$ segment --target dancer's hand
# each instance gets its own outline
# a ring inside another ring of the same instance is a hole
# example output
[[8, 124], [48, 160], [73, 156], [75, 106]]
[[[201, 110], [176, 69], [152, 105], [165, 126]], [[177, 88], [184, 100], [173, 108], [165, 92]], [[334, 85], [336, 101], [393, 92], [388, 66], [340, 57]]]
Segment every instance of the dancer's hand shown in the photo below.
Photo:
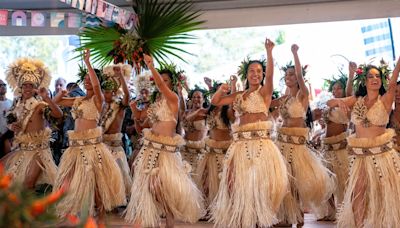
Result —
[[212, 80], [208, 77], [204, 77], [204, 81], [205, 83], [208, 87], [210, 90], [212, 87]]
[[154, 64], [153, 59], [152, 57], [146, 54], [144, 54], [144, 60], [147, 66], [147, 67], [152, 68], [154, 68]]
[[291, 46], [291, 50], [293, 54], [296, 54], [298, 52], [299, 48], [300, 47], [296, 44], [294, 44]]
[[90, 63], [90, 50], [86, 48], [84, 51], [84, 61], [86, 64]]
[[348, 114], [350, 110], [348, 106], [341, 100], [339, 98], [338, 102], [338, 106], [346, 115]]
[[47, 100], [50, 99], [48, 90], [45, 88], [41, 87], [37, 92], [39, 96], [40, 95], [41, 96], [43, 100]]
[[266, 38], [265, 43], [265, 47], [267, 51], [272, 51], [275, 45], [274, 42], [273, 43], [270, 39]]
[[238, 80], [236, 75], [232, 75], [231, 74], [230, 79], [231, 85], [233, 82], [235, 86], [237, 82], [237, 80]]
[[229, 85], [224, 83], [223, 85], [222, 83], [218, 90], [220, 92], [224, 94], [226, 94], [230, 91], [230, 87]]
[[356, 63], [351, 61], [350, 63], [349, 61], [349, 75], [350, 77], [354, 76], [354, 74], [357, 70], [357, 65]]

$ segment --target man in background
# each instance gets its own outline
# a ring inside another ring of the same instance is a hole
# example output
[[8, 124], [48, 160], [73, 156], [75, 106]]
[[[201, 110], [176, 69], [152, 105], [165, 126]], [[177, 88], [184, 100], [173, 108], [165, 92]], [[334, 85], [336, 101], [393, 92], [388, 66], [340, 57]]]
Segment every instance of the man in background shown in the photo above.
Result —
[[7, 88], [7, 87], [6, 83], [2, 80], [0, 80], [0, 158], [4, 156], [6, 154], [10, 152], [11, 148], [11, 143], [10, 141], [13, 137], [13, 132], [8, 129], [7, 126], [6, 114], [11, 107], [12, 105], [12, 101], [6, 98]]

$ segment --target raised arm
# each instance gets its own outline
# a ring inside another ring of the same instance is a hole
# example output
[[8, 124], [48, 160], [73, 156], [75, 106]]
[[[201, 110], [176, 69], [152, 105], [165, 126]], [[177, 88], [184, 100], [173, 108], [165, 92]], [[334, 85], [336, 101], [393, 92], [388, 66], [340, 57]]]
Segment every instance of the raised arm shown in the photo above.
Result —
[[353, 94], [353, 81], [355, 73], [357, 69], [357, 64], [354, 62], [349, 62], [349, 74], [348, 79], [346, 85], [346, 92], [345, 96], [352, 96]]
[[230, 90], [232, 94], [233, 93], [237, 92], [237, 77], [235, 75], [231, 75], [230, 78], [230, 88], [231, 86]]
[[101, 90], [101, 86], [98, 78], [94, 70], [91, 65], [90, 60], [90, 50], [88, 49], [86, 49], [84, 53], [84, 61], [86, 65], [88, 70], [88, 74], [90, 78], [91, 83], [93, 90], [95, 98], [95, 103], [97, 107], [98, 110], [101, 111], [103, 106], [104, 99], [103, 94]]
[[307, 100], [309, 96], [309, 92], [304, 80], [302, 67], [298, 56], [298, 49], [299, 49], [298, 45], [294, 44], [293, 44], [291, 48], [291, 50], [293, 54], [295, 66], [296, 75], [300, 90], [300, 94], [299, 94], [302, 99], [307, 98]]
[[349, 96], [351, 97], [339, 98], [332, 99], [328, 101], [327, 102], [327, 106], [331, 108], [338, 107], [343, 110], [343, 112], [347, 114], [354, 105], [357, 100], [358, 99], [354, 96]]
[[115, 66], [113, 69], [115, 74], [119, 79], [123, 92], [122, 104], [125, 106], [127, 106], [129, 103], [130, 94], [129, 96], [129, 90], [124, 77], [122, 73], [122, 70], [120, 66]]
[[169, 88], [168, 87], [163, 80], [161, 76], [154, 66], [153, 58], [151, 56], [144, 54], [144, 59], [147, 66], [150, 70], [153, 76], [155, 84], [159, 91], [164, 95], [166, 99], [172, 103], [178, 104], [178, 95]]
[[393, 71], [389, 81], [388, 88], [387, 92], [382, 97], [382, 99], [384, 103], [388, 110], [389, 111], [391, 110], [393, 101], [396, 93], [397, 84], [397, 80], [400, 72], [400, 58], [399, 58], [396, 63], [396, 65]]
[[48, 105], [51, 111], [50, 115], [54, 117], [55, 118], [60, 118], [63, 116], [63, 112], [62, 111], [59, 107], [59, 106], [55, 104], [51, 98], [50, 98], [48, 94], [48, 90], [44, 88], [40, 88], [38, 92], [38, 94], [42, 97], [43, 101], [45, 101]]
[[66, 107], [72, 107], [75, 100], [75, 98], [65, 97], [68, 95], [68, 91], [66, 90], [61, 90], [60, 92], [56, 94], [57, 95], [53, 98], [53, 102], [58, 105]]
[[227, 84], [222, 84], [213, 96], [211, 100], [211, 104], [218, 106], [228, 105], [233, 103], [236, 97], [236, 96], [239, 92], [227, 95], [227, 94], [229, 91], [229, 85]]
[[274, 65], [273, 60], [272, 51], [275, 45], [271, 40], [267, 39], [266, 38], [265, 45], [265, 46], [267, 54], [267, 63], [265, 75], [265, 82], [264, 86], [260, 89], [260, 92], [263, 96], [268, 98], [269, 99], [271, 98], [273, 91], [273, 81]]

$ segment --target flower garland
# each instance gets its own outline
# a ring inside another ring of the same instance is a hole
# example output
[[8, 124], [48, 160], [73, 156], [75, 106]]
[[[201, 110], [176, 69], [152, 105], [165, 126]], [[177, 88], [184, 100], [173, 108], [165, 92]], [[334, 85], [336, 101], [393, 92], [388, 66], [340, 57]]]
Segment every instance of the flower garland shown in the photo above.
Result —
[[385, 89], [387, 89], [389, 75], [391, 72], [387, 63], [382, 59], [379, 66], [375, 66], [370, 64], [360, 64], [357, 69], [356, 71], [356, 75], [353, 81], [353, 88], [357, 90], [360, 86], [365, 86], [366, 81], [368, 72], [371, 68], [372, 67], [377, 67], [382, 74], [381, 76], [382, 82], [382, 83]]
[[[286, 66], [281, 67], [281, 69], [284, 73], [285, 72], [290, 68], [296, 69], [295, 68], [295, 66], [291, 60], [290, 62], [285, 65]], [[303, 77], [306, 75], [307, 71], [309, 65], [305, 65], [303, 66], [302, 67], [302, 71]]]
[[238, 69], [237, 73], [239, 77], [240, 77], [242, 81], [245, 81], [247, 78], [247, 72], [250, 65], [250, 64], [254, 63], [258, 63], [262, 65], [263, 70], [263, 74], [265, 72], [266, 68], [266, 61], [265, 59], [255, 60], [250, 60], [249, 56], [247, 56], [241, 63]]

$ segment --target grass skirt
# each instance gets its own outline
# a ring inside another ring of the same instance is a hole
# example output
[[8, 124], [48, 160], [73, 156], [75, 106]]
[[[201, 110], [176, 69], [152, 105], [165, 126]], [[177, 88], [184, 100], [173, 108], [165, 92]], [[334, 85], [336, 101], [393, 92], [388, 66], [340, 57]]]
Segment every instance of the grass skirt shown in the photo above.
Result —
[[[392, 138], [395, 134], [393, 129], [386, 129], [385, 133], [372, 139], [370, 138], [357, 138], [353, 135], [348, 137], [348, 142], [350, 158], [350, 175], [344, 198], [344, 203], [338, 215], [338, 227], [355, 227], [354, 213], [353, 209], [354, 197], [359, 195], [363, 200], [361, 209], [364, 215], [363, 227], [379, 228], [388, 227], [399, 227], [400, 215], [400, 160], [399, 156], [393, 148]], [[351, 152], [351, 148], [360, 148], [362, 152], [356, 155]], [[357, 189], [363, 189], [358, 192]]]
[[218, 141], [211, 139], [207, 138], [205, 141], [206, 147], [205, 152], [199, 156], [198, 166], [196, 170], [196, 175], [194, 175], [196, 184], [200, 187], [206, 197], [206, 201], [207, 205], [211, 204], [218, 192], [220, 181], [221, 174], [223, 169], [223, 163], [226, 152], [232, 142], [231, 140], [225, 141]]
[[51, 130], [47, 128], [43, 130], [33, 133], [17, 134], [14, 139], [14, 144], [17, 145], [16, 150], [6, 155], [1, 161], [5, 166], [6, 172], [13, 175], [12, 182], [18, 184], [23, 184], [27, 177], [29, 179], [30, 171], [30, 167], [33, 161], [41, 167], [42, 171], [38, 179], [36, 184], [45, 183], [52, 185], [55, 183], [57, 171], [57, 167], [54, 162], [50, 147]]
[[183, 161], [187, 163], [186, 166], [189, 165], [191, 166], [188, 168], [192, 174], [192, 175], [195, 179], [194, 175], [198, 173], [197, 172], [196, 170], [198, 165], [199, 160], [199, 156], [205, 152], [205, 144], [204, 140], [196, 141], [194, 141], [186, 140], [185, 147], [184, 145], [180, 151]]
[[328, 163], [328, 167], [336, 176], [336, 190], [334, 193], [335, 204], [338, 208], [342, 203], [344, 198], [344, 194], [347, 180], [349, 175], [349, 158], [347, 149], [346, 132], [336, 136], [328, 137], [323, 139], [324, 149], [324, 157]]
[[104, 134], [103, 137], [104, 144], [106, 144], [111, 152], [120, 169], [121, 173], [123, 177], [125, 189], [126, 196], [130, 196], [130, 192], [132, 184], [132, 179], [130, 175], [130, 170], [125, 152], [125, 151], [122, 146], [123, 144], [121, 138], [122, 140], [122, 133], [118, 133], [114, 134]]
[[95, 211], [95, 197], [97, 196], [101, 202], [105, 210], [109, 211], [118, 206], [125, 205], [126, 201], [122, 176], [117, 164], [106, 145], [102, 144], [102, 129], [98, 127], [96, 128], [77, 132], [75, 131], [68, 131], [70, 146], [63, 154], [59, 168], [55, 190], [59, 189], [64, 183], [68, 183], [69, 187], [66, 196], [62, 198], [56, 206], [57, 213], [61, 218], [68, 214], [76, 215], [82, 211], [89, 210], [89, 215], [94, 215]]
[[211, 206], [212, 219], [215, 223], [215, 227], [241, 227], [270, 226], [278, 222], [276, 215], [283, 199], [287, 192], [288, 182], [288, 176], [285, 163], [283, 158], [275, 144], [269, 139], [272, 126], [271, 121], [265, 121], [238, 126], [236, 125], [232, 126], [233, 132], [233, 141], [229, 148], [225, 157], [219, 190], [217, 195]]
[[283, 223], [296, 224], [304, 222], [302, 211], [303, 207], [311, 208], [312, 212], [320, 219], [328, 214], [328, 206], [327, 202], [332, 195], [335, 189], [334, 179], [329, 170], [324, 166], [321, 158], [307, 148], [306, 143], [308, 136], [308, 128], [289, 128], [283, 127], [278, 130], [277, 144], [286, 159], [290, 178], [290, 193], [287, 194], [280, 209], [279, 218]]
[[141, 221], [143, 227], [154, 227], [159, 226], [160, 218], [168, 211], [173, 214], [176, 219], [186, 222], [195, 223], [203, 216], [203, 203], [202, 194], [197, 188], [183, 164], [182, 159], [178, 151], [179, 147], [183, 145], [184, 141], [181, 136], [177, 135], [173, 137], [161, 136], [153, 134], [149, 129], [145, 129], [143, 146], [135, 162], [135, 166], [130, 202], [127, 208], [125, 218], [128, 222]]

